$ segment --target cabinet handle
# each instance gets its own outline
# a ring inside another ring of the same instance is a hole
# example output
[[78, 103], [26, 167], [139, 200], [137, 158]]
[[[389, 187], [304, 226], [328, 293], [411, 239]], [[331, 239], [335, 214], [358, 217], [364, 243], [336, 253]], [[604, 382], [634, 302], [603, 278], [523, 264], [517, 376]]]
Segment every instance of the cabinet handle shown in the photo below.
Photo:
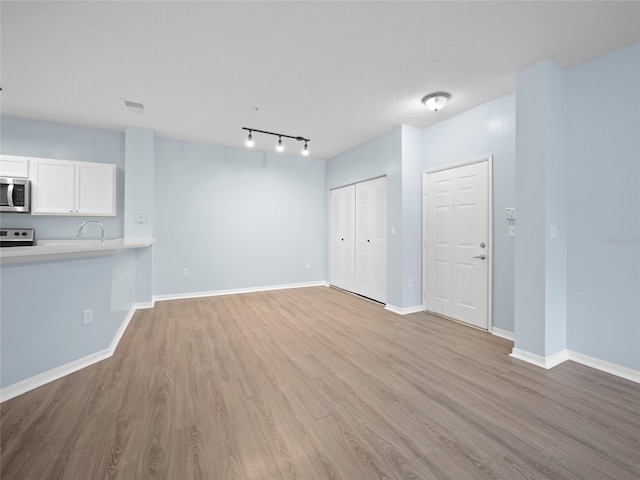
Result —
[[367, 239], [367, 242], [370, 242], [370, 239]]

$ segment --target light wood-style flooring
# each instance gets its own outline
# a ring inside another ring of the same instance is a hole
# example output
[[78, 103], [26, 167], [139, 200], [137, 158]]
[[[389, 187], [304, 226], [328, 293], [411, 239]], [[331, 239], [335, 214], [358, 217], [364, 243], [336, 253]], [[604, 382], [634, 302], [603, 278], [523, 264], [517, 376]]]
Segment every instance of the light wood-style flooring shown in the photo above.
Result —
[[640, 385], [568, 361], [549, 372], [509, 357], [512, 343], [480, 331], [422, 313], [400, 316], [384, 310], [382, 306], [333, 288], [317, 287], [163, 302], [151, 309], [137, 312], [112, 358], [1, 404], [1, 480], [206, 479], [351, 479], [524, 479], [620, 480], [640, 478]]

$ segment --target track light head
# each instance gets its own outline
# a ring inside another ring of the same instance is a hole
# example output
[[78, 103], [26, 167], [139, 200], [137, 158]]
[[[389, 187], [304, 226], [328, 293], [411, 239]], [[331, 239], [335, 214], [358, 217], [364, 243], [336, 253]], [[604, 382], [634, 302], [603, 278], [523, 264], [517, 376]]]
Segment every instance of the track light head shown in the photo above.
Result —
[[308, 147], [308, 143], [310, 139], [300, 136], [294, 136], [273, 132], [266, 131], [247, 127], [242, 127], [242, 129], [248, 131], [248, 136], [246, 142], [247, 147], [254, 147], [253, 134], [254, 132], [278, 137], [278, 141], [276, 145], [276, 152], [283, 152], [285, 149], [282, 140], [283, 137], [293, 139], [300, 142], [304, 142], [304, 146], [301, 152], [302, 155], [305, 156], [309, 155]]

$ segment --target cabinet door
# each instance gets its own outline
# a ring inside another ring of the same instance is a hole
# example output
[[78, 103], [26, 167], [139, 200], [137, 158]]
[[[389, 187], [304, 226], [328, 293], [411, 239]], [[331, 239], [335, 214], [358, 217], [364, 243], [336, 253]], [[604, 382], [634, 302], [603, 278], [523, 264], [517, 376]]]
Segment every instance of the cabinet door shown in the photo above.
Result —
[[28, 158], [10, 155], [0, 155], [0, 176], [5, 177], [13, 177], [28, 178], [29, 174], [29, 163]]
[[330, 284], [353, 292], [355, 284], [354, 246], [355, 232], [355, 185], [331, 190], [331, 265]]
[[76, 202], [76, 211], [79, 215], [106, 216], [115, 215], [115, 176], [116, 172], [115, 165], [85, 162], [76, 162], [76, 188], [75, 192]]
[[381, 302], [386, 302], [386, 179], [384, 177], [356, 184], [356, 224], [355, 255], [356, 259], [355, 292]]
[[32, 159], [30, 167], [30, 176], [32, 183], [32, 214], [70, 215], [75, 213], [75, 200], [74, 196], [75, 184], [75, 166], [73, 162], [41, 159]]

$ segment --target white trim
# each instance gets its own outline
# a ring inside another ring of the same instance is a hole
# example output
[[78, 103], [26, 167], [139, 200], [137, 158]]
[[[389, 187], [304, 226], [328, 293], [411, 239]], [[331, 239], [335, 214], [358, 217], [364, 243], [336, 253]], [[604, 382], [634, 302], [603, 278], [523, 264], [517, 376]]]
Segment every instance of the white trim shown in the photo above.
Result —
[[423, 180], [422, 197], [423, 199], [422, 210], [422, 302], [423, 310], [427, 310], [426, 295], [426, 273], [427, 269], [426, 240], [426, 199], [427, 195], [426, 188], [427, 183], [426, 179], [427, 175], [438, 172], [451, 169], [480, 163], [487, 162], [487, 171], [488, 215], [487, 219], [488, 225], [488, 250], [487, 252], [489, 261], [487, 267], [487, 330], [493, 332], [493, 260], [494, 256], [493, 241], [493, 154], [487, 154], [464, 161], [444, 165], [430, 169], [423, 170]]
[[153, 295], [153, 301], [162, 301], [195, 298], [236, 294], [262, 292], [267, 291], [287, 289], [312, 287], [319, 286], [328, 286], [328, 282], [324, 281], [318, 281], [316, 282], [311, 282], [291, 284], [285, 284], [268, 286], [233, 289], [229, 289], [212, 291], [207, 291], [184, 293], [160, 295]]
[[514, 333], [509, 331], [504, 330], [496, 327], [491, 328], [491, 334], [511, 341], [514, 341]]
[[[494, 260], [493, 223], [493, 154], [486, 155], [487, 162], [488, 184], [488, 227], [488, 256], [490, 260], [488, 263], [487, 282], [487, 330], [492, 332], [493, 326], [493, 270]], [[483, 156], [478, 159], [482, 161]]]
[[429, 174], [451, 169], [466, 166], [483, 162], [488, 160], [492, 158], [492, 154], [487, 154], [476, 157], [463, 161], [451, 163], [428, 169], [423, 170], [423, 174]]
[[640, 383], [640, 371], [629, 368], [603, 360], [570, 350], [563, 350], [552, 355], [545, 357], [537, 355], [515, 348], [514, 347], [510, 356], [543, 368], [549, 369], [567, 360], [573, 361], [591, 368], [638, 383]]
[[401, 315], [405, 315], [424, 311], [423, 305], [417, 305], [409, 307], [398, 307], [390, 304], [386, 304], [385, 309], [397, 314]]
[[577, 363], [629, 380], [640, 384], [640, 371], [636, 370], [593, 357], [573, 351], [568, 350], [568, 359]]
[[153, 300], [149, 302], [143, 302], [135, 303], [134, 306], [136, 310], [143, 309], [149, 309], [154, 308], [155, 304], [155, 301]]
[[109, 348], [99, 351], [65, 364], [0, 389], [0, 403], [20, 395], [94, 364], [111, 357], [115, 351], [137, 308], [133, 305], [126, 316], [111, 342]]
[[545, 357], [522, 350], [514, 347], [510, 356], [545, 369], [550, 369], [559, 364], [562, 363], [568, 359], [568, 355], [566, 350], [562, 350], [554, 354]]

